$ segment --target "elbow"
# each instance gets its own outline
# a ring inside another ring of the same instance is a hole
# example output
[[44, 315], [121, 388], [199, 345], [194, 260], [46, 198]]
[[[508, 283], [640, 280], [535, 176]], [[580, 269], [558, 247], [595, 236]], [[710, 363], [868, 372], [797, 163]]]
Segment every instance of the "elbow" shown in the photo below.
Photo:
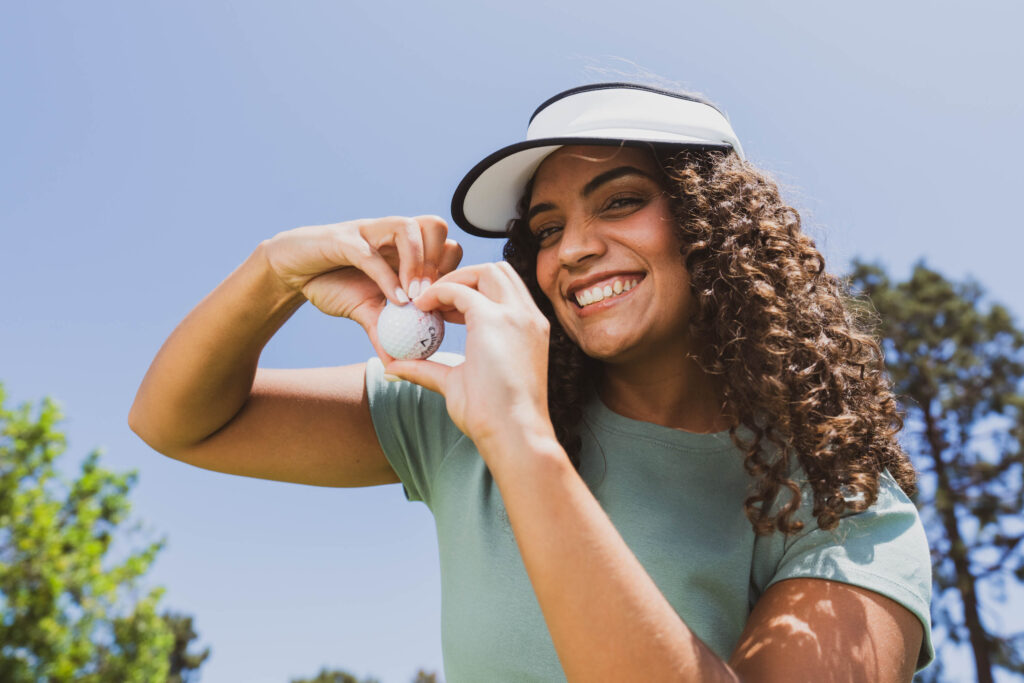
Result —
[[148, 445], [156, 450], [160, 450], [155, 443], [147, 427], [143, 412], [138, 405], [137, 399], [131, 407], [128, 414], [127, 421], [129, 429]]
[[128, 412], [127, 421], [129, 429], [144, 441], [148, 442], [145, 435], [144, 421], [141, 414], [141, 411], [138, 405], [138, 398], [135, 399]]
[[153, 450], [170, 457], [174, 457], [171, 453], [172, 448], [166, 439], [161, 438], [157, 429], [153, 427], [144, 409], [139, 406], [138, 398], [129, 409], [127, 420], [129, 429]]

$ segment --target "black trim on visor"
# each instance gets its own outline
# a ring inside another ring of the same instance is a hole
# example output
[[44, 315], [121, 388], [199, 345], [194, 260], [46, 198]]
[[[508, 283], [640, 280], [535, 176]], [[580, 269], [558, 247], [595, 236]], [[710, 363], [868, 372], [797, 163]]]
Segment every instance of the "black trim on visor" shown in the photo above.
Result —
[[[466, 196], [473, 185], [485, 171], [499, 161], [522, 151], [539, 147], [575, 145], [600, 146], [620, 146], [689, 149], [699, 151], [716, 151], [733, 150], [732, 146], [726, 143], [685, 143], [673, 141], [664, 142], [656, 141], [578, 137], [559, 137], [530, 140], [513, 144], [500, 149], [484, 158], [467, 173], [454, 192], [451, 204], [451, 214], [454, 221], [463, 231], [476, 236], [488, 238], [505, 238], [507, 234], [506, 230], [497, 231], [480, 228], [471, 223], [464, 213], [464, 204]], [[509, 216], [508, 222], [516, 217]]]
[[528, 121], [532, 123], [535, 117], [543, 110], [555, 102], [570, 96], [585, 92], [608, 89], [623, 89], [644, 91], [706, 105], [719, 112], [723, 117], [728, 118], [719, 108], [710, 102], [695, 96], [634, 83], [614, 82], [582, 85], [557, 94], [544, 101], [534, 112]]

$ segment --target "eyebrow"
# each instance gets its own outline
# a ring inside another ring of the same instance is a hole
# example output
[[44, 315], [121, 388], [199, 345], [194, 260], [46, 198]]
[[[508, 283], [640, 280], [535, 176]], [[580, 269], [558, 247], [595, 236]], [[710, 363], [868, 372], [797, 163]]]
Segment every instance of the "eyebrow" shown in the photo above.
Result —
[[[639, 175], [649, 179], [654, 180], [649, 174], [638, 168], [630, 166], [621, 166], [606, 171], [596, 176], [592, 179], [581, 189], [581, 197], [587, 197], [595, 191], [602, 185], [622, 177], [630, 175]], [[527, 221], [531, 220], [536, 214], [556, 208], [553, 203], [540, 203], [530, 208], [526, 217]]]
[[581, 196], [586, 197], [593, 193], [597, 188], [606, 183], [627, 175], [640, 175], [646, 178], [653, 180], [649, 174], [636, 167], [628, 166], [621, 166], [602, 173], [595, 177], [584, 186], [581, 192]]

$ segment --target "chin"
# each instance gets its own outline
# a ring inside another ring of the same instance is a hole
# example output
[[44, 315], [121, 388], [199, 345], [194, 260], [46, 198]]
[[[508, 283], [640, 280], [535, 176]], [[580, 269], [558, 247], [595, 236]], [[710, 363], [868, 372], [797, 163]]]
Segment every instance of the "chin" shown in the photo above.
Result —
[[635, 340], [629, 340], [617, 337], [591, 338], [580, 340], [569, 334], [574, 341], [588, 357], [604, 362], [613, 363], [628, 360], [635, 348]]

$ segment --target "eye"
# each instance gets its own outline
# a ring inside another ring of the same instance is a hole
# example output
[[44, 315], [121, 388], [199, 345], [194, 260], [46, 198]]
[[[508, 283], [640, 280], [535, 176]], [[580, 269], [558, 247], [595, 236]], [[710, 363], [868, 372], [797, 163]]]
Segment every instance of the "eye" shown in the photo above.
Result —
[[626, 214], [640, 207], [646, 203], [646, 198], [635, 194], [630, 194], [626, 195], [616, 195], [608, 199], [602, 210], [622, 214]]
[[552, 225], [548, 224], [541, 227], [534, 232], [534, 237], [535, 243], [541, 247], [552, 241], [553, 236], [559, 232], [562, 228], [562, 226], [556, 224]]

